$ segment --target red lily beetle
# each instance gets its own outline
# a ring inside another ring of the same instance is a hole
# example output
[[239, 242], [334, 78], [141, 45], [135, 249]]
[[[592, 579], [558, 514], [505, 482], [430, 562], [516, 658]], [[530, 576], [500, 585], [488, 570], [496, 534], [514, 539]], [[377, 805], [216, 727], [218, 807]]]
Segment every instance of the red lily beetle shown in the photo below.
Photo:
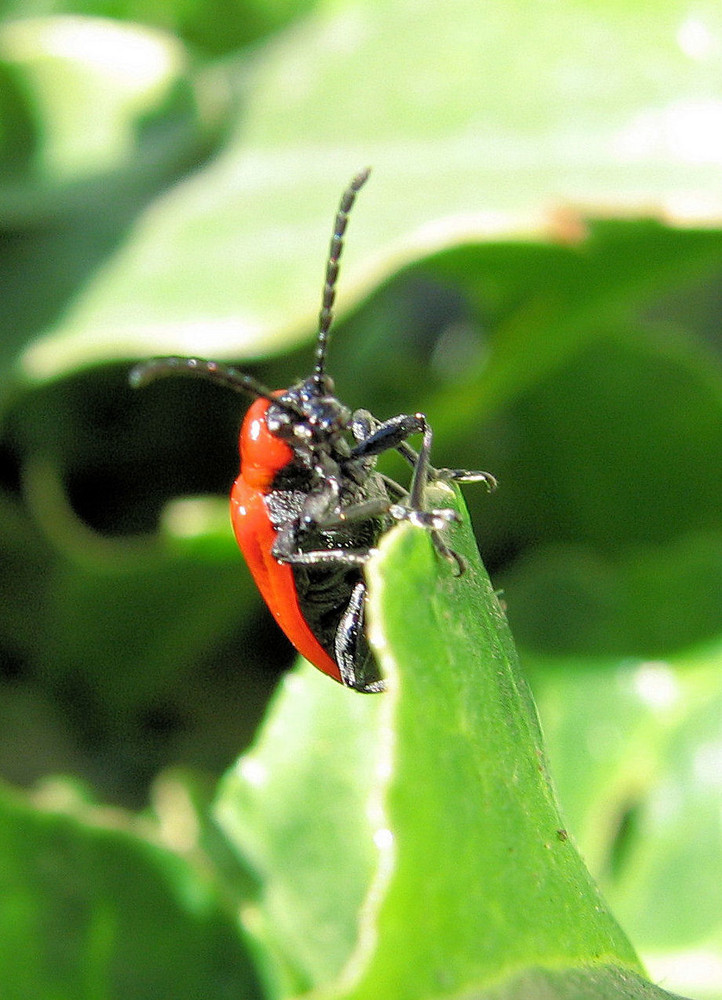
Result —
[[[369, 172], [365, 170], [356, 175], [340, 200], [327, 262], [313, 372], [308, 378], [288, 389], [272, 392], [249, 375], [217, 363], [195, 358], [158, 358], [135, 366], [130, 381], [136, 387], [172, 373], [207, 378], [255, 398], [244, 419], [240, 434], [241, 469], [231, 493], [231, 516], [235, 536], [263, 598], [290, 641], [305, 658], [340, 683], [362, 692], [380, 692], [385, 686], [367, 641], [364, 625], [366, 587], [362, 569], [381, 536], [394, 522], [406, 520], [428, 531], [437, 551], [452, 562], [457, 573], [463, 572], [463, 561], [444, 542], [440, 533], [457, 516], [449, 509], [427, 510], [423, 503], [427, 481], [483, 482], [491, 490], [497, 485], [490, 473], [430, 467], [432, 431], [423, 413], [403, 414], [381, 421], [365, 410], [350, 411], [334, 394], [334, 384], [326, 372], [326, 359], [343, 239], [352, 205]], [[412, 468], [408, 490], [375, 469], [377, 455], [396, 449]], [[414, 434], [422, 437], [418, 453], [406, 442]]]

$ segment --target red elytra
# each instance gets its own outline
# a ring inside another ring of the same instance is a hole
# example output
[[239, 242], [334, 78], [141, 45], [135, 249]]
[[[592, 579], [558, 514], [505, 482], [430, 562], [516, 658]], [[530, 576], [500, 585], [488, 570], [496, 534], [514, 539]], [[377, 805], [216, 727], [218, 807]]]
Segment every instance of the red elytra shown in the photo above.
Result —
[[269, 431], [265, 419], [270, 402], [264, 398], [258, 398], [251, 405], [242, 424], [239, 445], [241, 460], [241, 471], [234, 484], [231, 495], [231, 519], [235, 537], [259, 591], [278, 624], [297, 650], [316, 667], [338, 681], [342, 680], [338, 665], [322, 647], [309, 627], [301, 608], [291, 565], [277, 560], [272, 553], [277, 532], [270, 520], [265, 498], [271, 490], [275, 474], [292, 462], [293, 452], [288, 444]]

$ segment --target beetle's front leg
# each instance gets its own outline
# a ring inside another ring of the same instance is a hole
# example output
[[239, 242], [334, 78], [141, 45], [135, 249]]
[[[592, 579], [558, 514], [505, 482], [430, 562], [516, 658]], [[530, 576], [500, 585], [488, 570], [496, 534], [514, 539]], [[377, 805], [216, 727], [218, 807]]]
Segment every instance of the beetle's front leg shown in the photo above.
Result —
[[492, 474], [482, 471], [461, 469], [435, 468], [430, 465], [431, 430], [424, 414], [402, 415], [382, 423], [367, 410], [358, 410], [352, 415], [351, 430], [357, 442], [352, 454], [359, 457], [378, 454], [387, 450], [394, 449], [415, 469], [423, 456], [408, 444], [407, 438], [416, 433], [423, 433], [428, 440], [426, 463], [426, 480], [466, 483], [484, 482], [490, 492], [496, 488], [497, 482]]
[[[359, 411], [353, 416], [352, 429], [355, 423], [360, 432], [365, 426], [371, 432], [357, 443], [351, 453], [352, 459], [364, 459], [391, 450], [397, 450], [413, 464], [413, 470], [408, 496], [408, 505], [400, 504], [392, 505], [391, 514], [398, 519], [407, 519], [416, 524], [432, 530], [440, 530], [447, 521], [456, 519], [453, 511], [424, 511], [424, 492], [432, 470], [429, 461], [433, 437], [432, 430], [424, 414], [401, 414], [380, 424], [366, 411]], [[422, 444], [418, 454], [406, 444], [407, 438], [416, 434], [422, 434]]]
[[[403, 492], [397, 502], [390, 505], [388, 512], [395, 520], [405, 520], [428, 531], [438, 553], [453, 564], [457, 575], [464, 573], [465, 561], [442, 540], [441, 531], [450, 523], [459, 519], [457, 513], [450, 509], [425, 510], [424, 499], [425, 488], [429, 480], [462, 481], [485, 481], [490, 489], [496, 485], [495, 479], [487, 473], [462, 470], [436, 470], [430, 466], [430, 456], [433, 437], [432, 430], [424, 414], [400, 415], [380, 424], [368, 411], [357, 411], [353, 416], [351, 427], [358, 444], [352, 449], [352, 458], [365, 460], [391, 449], [397, 450], [413, 467], [411, 483], [406, 500], [402, 500]], [[408, 445], [407, 438], [415, 434], [422, 434], [422, 444], [418, 453]]]

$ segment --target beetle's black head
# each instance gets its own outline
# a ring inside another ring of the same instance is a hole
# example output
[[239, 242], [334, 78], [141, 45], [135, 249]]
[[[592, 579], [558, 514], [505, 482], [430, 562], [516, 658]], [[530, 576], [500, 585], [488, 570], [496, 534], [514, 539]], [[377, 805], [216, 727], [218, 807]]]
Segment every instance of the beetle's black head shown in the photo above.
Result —
[[336, 442], [345, 434], [351, 420], [351, 411], [334, 396], [332, 379], [324, 374], [319, 385], [315, 375], [285, 391], [267, 410], [266, 423], [269, 431], [285, 440], [310, 447], [325, 447]]

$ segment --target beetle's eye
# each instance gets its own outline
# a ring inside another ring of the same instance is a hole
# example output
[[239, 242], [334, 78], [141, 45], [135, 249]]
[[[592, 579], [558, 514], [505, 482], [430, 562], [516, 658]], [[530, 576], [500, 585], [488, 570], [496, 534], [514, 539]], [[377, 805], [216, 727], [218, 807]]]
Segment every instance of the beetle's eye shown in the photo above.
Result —
[[290, 414], [285, 410], [272, 404], [268, 409], [266, 415], [266, 426], [271, 433], [280, 436], [290, 436], [293, 432], [293, 420]]
[[310, 425], [304, 422], [298, 422], [293, 425], [292, 430], [293, 436], [298, 440], [305, 442], [310, 442], [313, 438], [313, 431]]

